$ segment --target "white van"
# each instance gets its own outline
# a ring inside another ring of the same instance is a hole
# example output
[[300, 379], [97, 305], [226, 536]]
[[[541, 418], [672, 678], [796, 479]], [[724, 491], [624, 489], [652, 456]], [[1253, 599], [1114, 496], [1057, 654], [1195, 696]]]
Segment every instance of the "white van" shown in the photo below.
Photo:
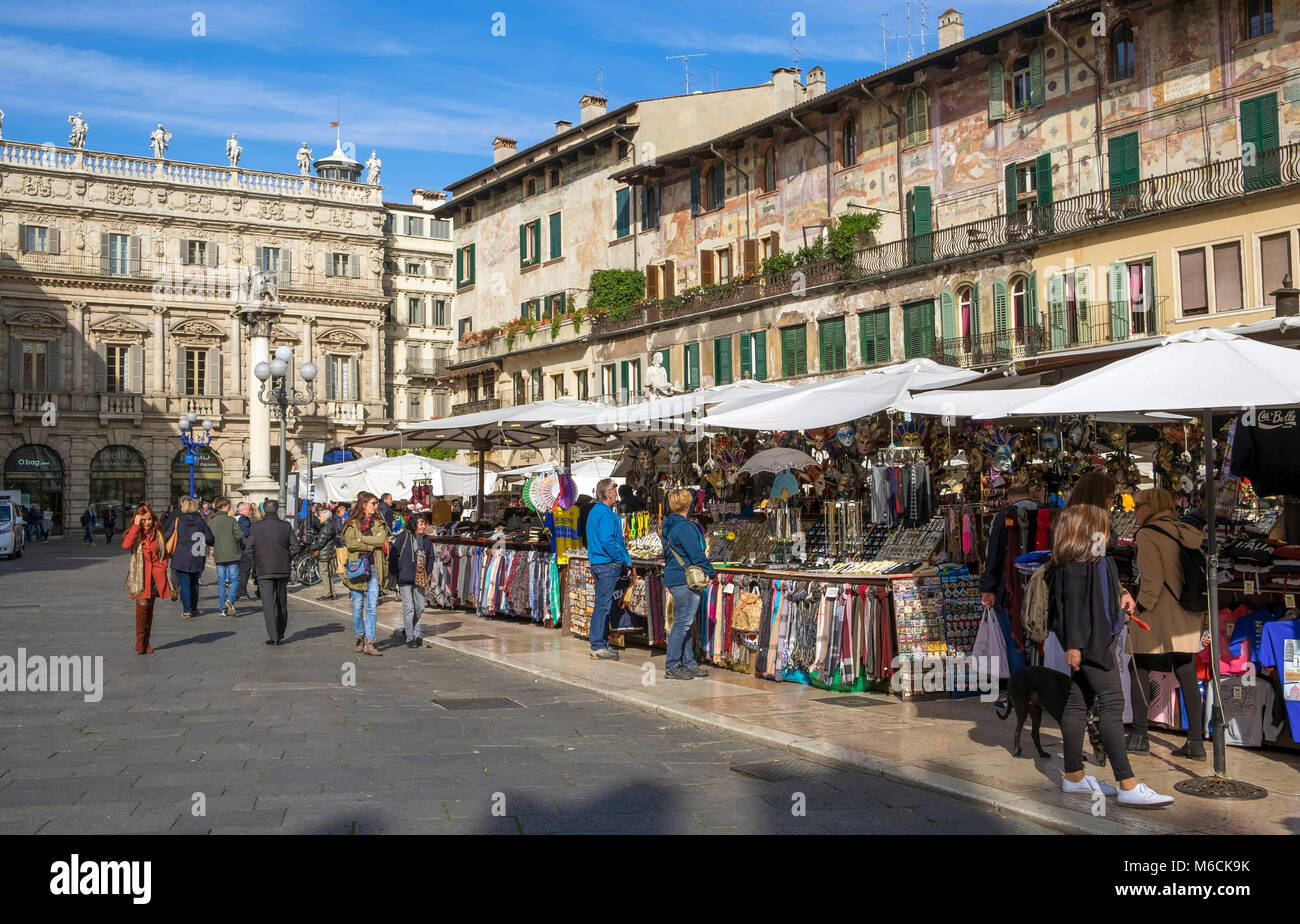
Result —
[[24, 508], [7, 499], [0, 499], [0, 556], [12, 558], [21, 557], [23, 551], [26, 528]]

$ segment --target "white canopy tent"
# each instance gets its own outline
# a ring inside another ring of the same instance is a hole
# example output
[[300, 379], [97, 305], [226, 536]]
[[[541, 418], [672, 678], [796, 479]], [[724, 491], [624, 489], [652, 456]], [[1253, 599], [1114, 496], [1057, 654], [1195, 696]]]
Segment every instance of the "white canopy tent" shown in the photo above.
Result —
[[[393, 457], [376, 457], [351, 461], [312, 469], [316, 498], [331, 501], [352, 501], [363, 490], [379, 496], [389, 492], [399, 499], [410, 496], [412, 488], [417, 481], [429, 481], [433, 496], [473, 496], [477, 490], [478, 474], [475, 468], [448, 461], [432, 459], [414, 454]], [[489, 492], [495, 488], [496, 473], [485, 472], [485, 488]], [[305, 471], [299, 471], [299, 496], [303, 496], [306, 488]]]
[[717, 409], [702, 420], [705, 426], [755, 430], [802, 430], [837, 425], [890, 408], [909, 395], [909, 389], [953, 385], [979, 377], [977, 372], [944, 366], [927, 359], [916, 359], [898, 365], [888, 366], [781, 393], [768, 400], [755, 401], [744, 406]]
[[[1167, 337], [1159, 345], [1063, 383], [1011, 410], [1017, 416], [1124, 412], [1179, 411], [1202, 414], [1205, 434], [1206, 482], [1205, 511], [1215, 511], [1213, 464], [1213, 411], [1234, 413], [1249, 408], [1300, 406], [1300, 355], [1295, 350], [1254, 341], [1231, 331], [1203, 328]], [[1208, 529], [1208, 595], [1213, 681], [1220, 690], [1217, 573], [1217, 539], [1214, 528]], [[1223, 717], [1220, 696], [1215, 696], [1214, 778], [1175, 787], [1194, 794], [1221, 792], [1227, 783]]]
[[[1009, 386], [1005, 388], [962, 389], [945, 388], [915, 392], [895, 403], [894, 410], [937, 416], [949, 416], [982, 420], [994, 420], [1011, 416], [1012, 410], [1031, 401], [1048, 396], [1057, 386], [1042, 386], [1020, 387]], [[1111, 412], [1091, 415], [1101, 422], [1134, 424], [1149, 423], [1157, 424], [1186, 419], [1184, 415], [1161, 413]]]

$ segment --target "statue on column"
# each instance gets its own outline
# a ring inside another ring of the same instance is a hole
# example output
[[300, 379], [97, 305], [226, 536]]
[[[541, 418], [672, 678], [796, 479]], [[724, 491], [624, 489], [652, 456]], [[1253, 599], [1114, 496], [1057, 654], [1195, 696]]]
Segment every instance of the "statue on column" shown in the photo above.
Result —
[[76, 114], [68, 117], [68, 121], [72, 126], [69, 141], [70, 146], [77, 149], [84, 149], [86, 137], [89, 125], [82, 118], [82, 112], [77, 112]]
[[226, 155], [230, 162], [230, 166], [234, 168], [238, 166], [240, 158], [242, 155], [242, 147], [237, 141], [237, 135], [233, 133], [226, 143]]
[[158, 123], [156, 128], [152, 133], [150, 137], [150, 144], [153, 150], [153, 156], [157, 159], [163, 159], [170, 142], [172, 134], [164, 128], [163, 123]]
[[4, 115], [4, 111], [0, 109], [0, 139], [2, 139], [2, 135]]
[[312, 160], [312, 152], [305, 140], [297, 153], [297, 162], [301, 176], [308, 176]]
[[371, 154], [365, 165], [368, 170], [367, 182], [371, 185], [379, 185], [382, 162], [377, 156], [377, 152], [373, 149]]
[[663, 357], [661, 353], [655, 353], [651, 358], [645, 377], [645, 388], [648, 395], [652, 397], [660, 397], [671, 395], [673, 391], [667, 371], [663, 365]]

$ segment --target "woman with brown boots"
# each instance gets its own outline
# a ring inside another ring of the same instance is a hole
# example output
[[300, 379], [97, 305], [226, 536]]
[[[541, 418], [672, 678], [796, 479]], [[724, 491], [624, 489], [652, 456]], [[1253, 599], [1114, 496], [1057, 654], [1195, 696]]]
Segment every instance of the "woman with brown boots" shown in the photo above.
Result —
[[131, 524], [123, 536], [122, 547], [131, 552], [126, 587], [130, 598], [135, 602], [136, 654], [153, 654], [150, 638], [155, 600], [170, 597], [172, 592], [167, 579], [167, 554], [161, 530], [152, 509], [143, 503], [137, 507]]

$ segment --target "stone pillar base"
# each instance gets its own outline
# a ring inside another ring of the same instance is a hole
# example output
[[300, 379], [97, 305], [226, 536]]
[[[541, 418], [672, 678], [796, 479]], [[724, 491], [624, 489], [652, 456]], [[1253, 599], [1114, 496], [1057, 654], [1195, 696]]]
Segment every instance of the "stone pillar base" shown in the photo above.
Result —
[[279, 499], [280, 486], [278, 481], [273, 478], [266, 478], [250, 477], [239, 486], [238, 491], [242, 499], [254, 504], [258, 504], [268, 498]]

